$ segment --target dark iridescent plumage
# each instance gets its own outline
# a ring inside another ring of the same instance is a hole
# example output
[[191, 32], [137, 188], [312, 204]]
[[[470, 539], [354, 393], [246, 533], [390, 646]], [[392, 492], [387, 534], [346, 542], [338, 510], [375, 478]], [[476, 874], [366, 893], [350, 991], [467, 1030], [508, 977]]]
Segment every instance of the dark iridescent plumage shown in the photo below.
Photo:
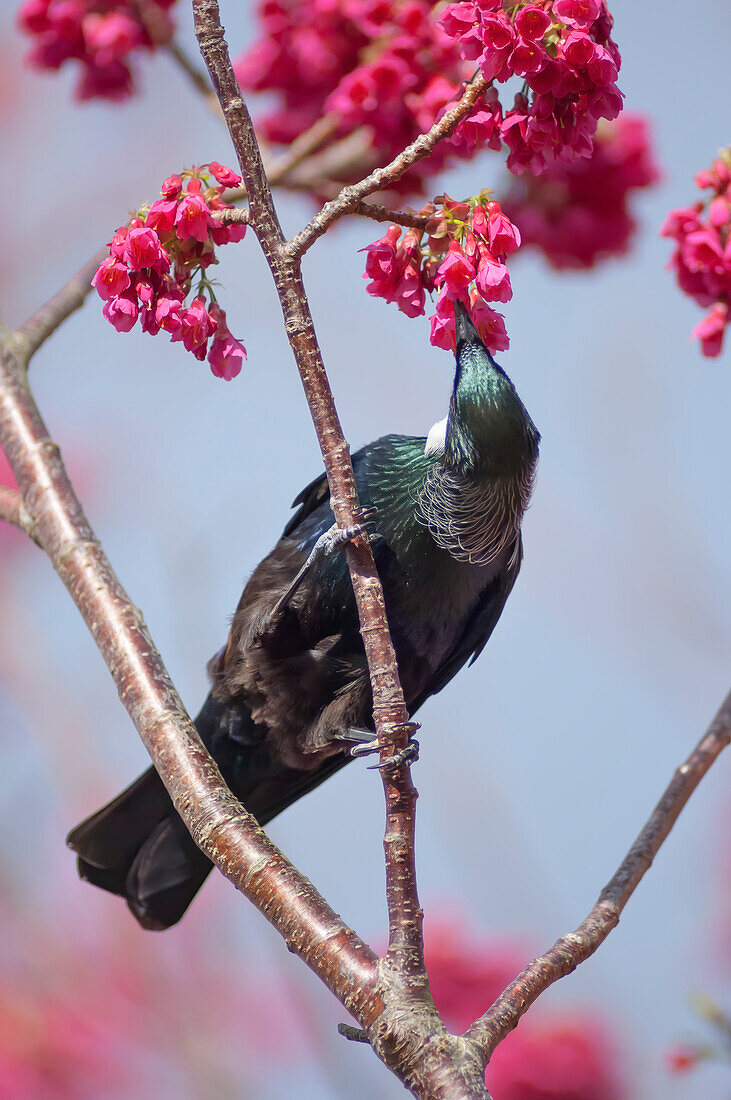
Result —
[[[411, 715], [431, 695], [441, 690], [464, 664], [482, 652], [516, 579], [521, 559], [520, 522], [531, 492], [540, 436], [505, 374], [491, 359], [464, 310], [457, 314], [457, 368], [443, 448], [425, 454], [425, 437], [389, 435], [359, 450], [352, 460], [362, 507], [377, 509], [372, 545], [382, 583], [406, 701]], [[352, 590], [344, 554], [319, 557], [280, 614], [273, 612], [316, 542], [333, 523], [326, 480], [320, 476], [297, 497], [299, 507], [273, 551], [257, 566], [240, 599], [226, 646], [210, 663], [212, 690], [195, 722], [231, 789], [263, 825], [350, 760], [348, 730], [372, 730], [371, 691]], [[152, 768], [117, 798], [70, 833], [69, 843], [78, 853], [81, 876], [125, 898], [138, 920], [147, 928], [165, 928], [179, 920], [212, 866], [190, 838]]]

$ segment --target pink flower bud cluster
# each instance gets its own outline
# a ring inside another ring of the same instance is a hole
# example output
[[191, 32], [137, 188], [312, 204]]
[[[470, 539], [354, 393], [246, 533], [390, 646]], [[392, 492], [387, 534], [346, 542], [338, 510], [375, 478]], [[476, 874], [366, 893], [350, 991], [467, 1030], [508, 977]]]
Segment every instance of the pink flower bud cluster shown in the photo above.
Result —
[[711, 307], [707, 315], [692, 329], [692, 335], [700, 341], [702, 353], [711, 358], [721, 353], [725, 329], [729, 319], [729, 304], [731, 298], [731, 147], [721, 153], [710, 169], [699, 172], [695, 177], [698, 188], [709, 192], [708, 198], [691, 206], [670, 211], [661, 229], [661, 234], [674, 240], [677, 246], [668, 265], [675, 270], [678, 286], [703, 307]]
[[[225, 313], [217, 304], [205, 270], [217, 261], [215, 247], [244, 238], [245, 224], [223, 225], [215, 213], [233, 208], [222, 201], [221, 194], [227, 187], [240, 185], [241, 179], [230, 169], [214, 163], [174, 175], [164, 181], [160, 199], [140, 209], [127, 225], [119, 228], [109, 243], [110, 255], [99, 267], [92, 282], [104, 303], [103, 314], [118, 331], [130, 331], [139, 320], [142, 330], [153, 335], [164, 329], [174, 343], [178, 341], [199, 360], [207, 358], [213, 374], [228, 381], [240, 373], [246, 349], [228, 330]], [[212, 186], [207, 167], [218, 185]], [[186, 306], [186, 298], [193, 292], [193, 300]]]
[[513, 294], [505, 258], [521, 245], [519, 230], [503, 212], [499, 203], [490, 199], [489, 192], [485, 191], [465, 202], [457, 202], [444, 194], [419, 212], [428, 219], [425, 230], [408, 229], [404, 235], [398, 225], [391, 225], [385, 236], [367, 247], [365, 278], [369, 279], [367, 293], [394, 303], [408, 316], [424, 315], [426, 292], [437, 294], [435, 311], [431, 319], [431, 343], [446, 350], [455, 349], [454, 301], [458, 299], [467, 306], [482, 338], [490, 351], [504, 350], [510, 345], [503, 318], [489, 303], [510, 301]]
[[508, 168], [518, 175], [527, 171], [536, 175], [557, 158], [589, 157], [599, 118], [614, 119], [622, 108], [622, 94], [615, 83], [622, 59], [610, 35], [613, 21], [604, 0], [465, 0], [447, 5], [439, 21], [446, 33], [459, 43], [463, 58], [477, 63], [485, 79], [502, 83], [517, 75], [522, 78], [531, 94], [517, 93], [513, 107], [506, 111], [501, 126], [502, 141], [509, 147]]
[[541, 250], [552, 267], [559, 269], [588, 269], [607, 257], [626, 254], [637, 225], [628, 208], [628, 199], [635, 190], [648, 187], [657, 182], [660, 174], [654, 158], [648, 120], [640, 114], [623, 113], [617, 120], [599, 125], [592, 155], [571, 163], [561, 160], [553, 161], [538, 178], [527, 175], [515, 179], [503, 202], [504, 209], [520, 229], [524, 248], [532, 246]]
[[[264, 35], [235, 64], [237, 76], [243, 89], [278, 94], [281, 105], [258, 120], [262, 136], [270, 143], [287, 145], [327, 115], [334, 121], [333, 132], [325, 138], [322, 150], [362, 128], [373, 151], [366, 169], [391, 159], [439, 118], [474, 69], [461, 59], [459, 46], [440, 28], [428, 0], [261, 0], [257, 13]], [[496, 93], [478, 104], [449, 140], [442, 142], [427, 161], [414, 166], [401, 189], [419, 193], [421, 179], [438, 171], [450, 157], [470, 157], [478, 145], [499, 149], [502, 113]], [[353, 178], [365, 167], [359, 163], [353, 170]]]
[[152, 51], [170, 40], [174, 27], [168, 13], [175, 0], [147, 0], [144, 9], [134, 0], [23, 0], [17, 15], [19, 29], [34, 39], [34, 44], [27, 57], [29, 64], [37, 69], [58, 70], [65, 61], [75, 60], [80, 63], [81, 73], [75, 91], [77, 100], [100, 98], [119, 101], [127, 98], [135, 91], [130, 61], [133, 54], [142, 49]]

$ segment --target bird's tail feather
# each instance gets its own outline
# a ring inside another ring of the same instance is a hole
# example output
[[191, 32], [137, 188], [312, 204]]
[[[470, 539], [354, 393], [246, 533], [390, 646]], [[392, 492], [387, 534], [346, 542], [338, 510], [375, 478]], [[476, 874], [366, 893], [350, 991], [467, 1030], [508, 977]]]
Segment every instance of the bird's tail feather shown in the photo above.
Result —
[[[195, 844], [177, 813], [161, 780], [154, 768], [149, 768], [119, 796], [71, 831], [66, 842], [77, 854], [80, 877], [103, 889], [126, 898], [128, 906], [140, 924], [149, 930], [164, 930], [180, 920], [212, 868], [211, 862]], [[291, 769], [272, 761], [262, 745], [250, 748], [239, 747], [236, 763], [236, 793], [262, 826], [350, 760], [347, 755], [328, 758], [317, 769], [307, 772]], [[216, 703], [209, 697], [196, 723], [204, 743], [210, 744], [210, 725]]]

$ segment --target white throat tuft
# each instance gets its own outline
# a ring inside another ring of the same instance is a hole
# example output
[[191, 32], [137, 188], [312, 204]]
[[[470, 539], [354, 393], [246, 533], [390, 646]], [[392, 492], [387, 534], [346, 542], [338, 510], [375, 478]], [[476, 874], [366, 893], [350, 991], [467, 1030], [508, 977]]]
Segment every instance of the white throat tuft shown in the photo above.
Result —
[[444, 453], [446, 444], [446, 437], [448, 417], [446, 415], [442, 420], [434, 424], [429, 431], [426, 441], [424, 452], [426, 456], [437, 456]]

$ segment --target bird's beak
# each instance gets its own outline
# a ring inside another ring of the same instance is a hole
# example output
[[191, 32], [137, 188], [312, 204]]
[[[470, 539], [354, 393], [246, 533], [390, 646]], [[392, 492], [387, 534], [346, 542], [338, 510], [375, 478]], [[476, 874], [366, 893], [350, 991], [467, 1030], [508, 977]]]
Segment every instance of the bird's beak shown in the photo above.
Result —
[[460, 300], [456, 300], [454, 305], [455, 307], [455, 321], [456, 343], [457, 349], [461, 342], [476, 343], [482, 344], [481, 339], [465, 305]]

